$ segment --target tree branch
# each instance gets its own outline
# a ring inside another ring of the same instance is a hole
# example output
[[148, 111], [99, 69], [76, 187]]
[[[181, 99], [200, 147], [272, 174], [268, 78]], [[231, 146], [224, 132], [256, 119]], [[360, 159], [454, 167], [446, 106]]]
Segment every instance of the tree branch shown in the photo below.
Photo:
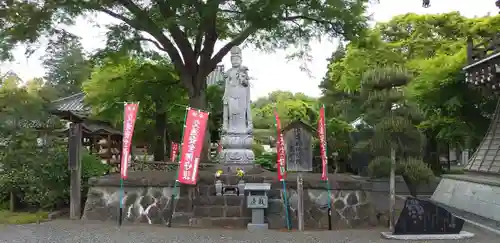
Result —
[[181, 30], [177, 24], [175, 18], [176, 18], [175, 13], [166, 2], [159, 0], [161, 1], [157, 1], [158, 5], [160, 8], [160, 12], [162, 16], [166, 19], [172, 19], [172, 21], [168, 21], [169, 23], [167, 28], [178, 47], [184, 58], [184, 61], [192, 68], [196, 66], [196, 59], [195, 54], [192, 48], [186, 33]]
[[[189, 72], [183, 62], [183, 60], [177, 49], [174, 45], [163, 33], [163, 32], [146, 13], [133, 2], [130, 0], [116, 0], [119, 2], [129, 11], [134, 15], [137, 21], [135, 26], [131, 25], [133, 27], [139, 30], [145, 31], [152, 35], [154, 38], [160, 42], [169, 56], [177, 70], [183, 74], [185, 74]], [[116, 16], [110, 15], [114, 18]], [[117, 18], [121, 20], [123, 19]], [[125, 23], [129, 24], [128, 22]]]
[[149, 42], [153, 44], [159, 49], [166, 52], [166, 49], [161, 46], [161, 44], [154, 40], [147, 38], [136, 38], [137, 41], [144, 41]]
[[255, 28], [252, 24], [245, 29], [236, 37], [228, 43], [222, 47], [212, 59], [210, 64], [210, 68], [215, 68], [215, 67], [218, 63], [222, 61], [223, 57], [230, 51], [232, 47], [237, 46], [241, 44], [251, 35], [255, 33], [255, 32], [259, 29]]
[[210, 64], [209, 66], [214, 50], [215, 44], [218, 38], [218, 35], [216, 27], [217, 23], [217, 14], [219, 9], [218, 6], [221, 0], [213, 0], [206, 2], [210, 9], [204, 9], [210, 13], [207, 18], [202, 20], [204, 26], [201, 31], [204, 32], [203, 48], [200, 54], [200, 65], [202, 69], [199, 75], [204, 76], [208, 75], [215, 67], [214, 64], [212, 68]]
[[305, 20], [309, 20], [315, 22], [319, 24], [327, 25], [331, 26], [331, 27], [336, 33], [340, 35], [344, 35], [345, 33], [337, 28], [335, 27], [335, 23], [327, 20], [315, 18], [310, 16], [301, 15], [297, 15], [295, 16], [288, 16], [281, 18], [282, 21], [286, 21]]

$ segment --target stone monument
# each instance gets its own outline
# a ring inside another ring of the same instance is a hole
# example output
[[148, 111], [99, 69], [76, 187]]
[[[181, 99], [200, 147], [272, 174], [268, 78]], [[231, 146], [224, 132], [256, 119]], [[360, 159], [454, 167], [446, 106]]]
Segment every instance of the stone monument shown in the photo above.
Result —
[[254, 154], [252, 150], [253, 136], [253, 129], [250, 103], [250, 89], [248, 72], [248, 68], [242, 65], [241, 49], [238, 47], [231, 48], [231, 61], [232, 67], [224, 74], [225, 88], [223, 99], [223, 117], [222, 138], [221, 142], [223, 147], [220, 157], [224, 173], [235, 173], [238, 168], [243, 169], [248, 174], [254, 167]]

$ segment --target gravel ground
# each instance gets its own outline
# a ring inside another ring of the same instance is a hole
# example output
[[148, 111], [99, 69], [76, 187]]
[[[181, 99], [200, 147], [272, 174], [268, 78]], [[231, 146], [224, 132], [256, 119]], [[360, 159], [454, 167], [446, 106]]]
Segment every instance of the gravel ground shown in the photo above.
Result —
[[[126, 226], [119, 228], [115, 225], [109, 224], [62, 220], [58, 220], [37, 225], [0, 225], [0, 242], [17, 243], [31, 242], [50, 243], [61, 243], [65, 242], [72, 243], [82, 242], [103, 243], [113, 242], [122, 243], [132, 242], [137, 243], [176, 242], [212, 242], [216, 243], [231, 242], [239, 242], [243, 243], [258, 242], [316, 243], [321, 242], [335, 243], [339, 242], [367, 243], [402, 242], [382, 239], [379, 232], [384, 229], [329, 231], [297, 232], [288, 232], [270, 231], [263, 233], [253, 233], [243, 230], [202, 229], [172, 228], [142, 225]], [[464, 229], [477, 235], [474, 238], [466, 241], [411, 241], [415, 242], [428, 243], [447, 242], [498, 243], [498, 238], [494, 235], [471, 229]]]

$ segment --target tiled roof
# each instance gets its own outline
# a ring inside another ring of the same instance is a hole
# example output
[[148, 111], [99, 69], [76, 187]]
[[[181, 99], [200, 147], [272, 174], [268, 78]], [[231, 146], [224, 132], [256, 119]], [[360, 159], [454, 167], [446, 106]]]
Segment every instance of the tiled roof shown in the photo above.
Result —
[[69, 112], [72, 114], [80, 117], [83, 118], [88, 116], [90, 112], [90, 108], [86, 106], [85, 107], [84, 100], [85, 94], [82, 92], [73, 95], [56, 100], [52, 102], [52, 109], [55, 113], [62, 112]]
[[469, 160], [465, 168], [469, 171], [480, 172], [492, 173], [496, 174], [500, 174], [500, 101], [499, 101], [496, 108], [495, 113], [488, 130], [481, 143], [476, 151]]
[[[85, 119], [82, 123], [82, 128], [85, 133], [92, 134], [107, 134], [118, 135], [122, 135], [122, 132], [114, 128], [109, 124], [106, 122], [97, 121]], [[64, 129], [59, 131], [62, 132], [67, 132], [69, 128], [69, 126], [68, 126]]]

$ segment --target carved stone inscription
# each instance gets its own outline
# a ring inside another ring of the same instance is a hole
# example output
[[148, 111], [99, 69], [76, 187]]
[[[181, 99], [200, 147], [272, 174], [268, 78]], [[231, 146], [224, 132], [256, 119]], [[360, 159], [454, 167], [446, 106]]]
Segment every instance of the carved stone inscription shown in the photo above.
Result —
[[413, 198], [407, 198], [405, 202], [405, 206], [402, 211], [397, 222], [393, 233], [396, 235], [415, 234], [459, 234], [464, 224], [464, 220], [456, 217], [444, 208], [437, 205], [430, 201]]
[[287, 171], [312, 171], [312, 136], [307, 130], [300, 126], [296, 126], [286, 131], [285, 136], [286, 149], [287, 157], [287, 163], [286, 165]]

